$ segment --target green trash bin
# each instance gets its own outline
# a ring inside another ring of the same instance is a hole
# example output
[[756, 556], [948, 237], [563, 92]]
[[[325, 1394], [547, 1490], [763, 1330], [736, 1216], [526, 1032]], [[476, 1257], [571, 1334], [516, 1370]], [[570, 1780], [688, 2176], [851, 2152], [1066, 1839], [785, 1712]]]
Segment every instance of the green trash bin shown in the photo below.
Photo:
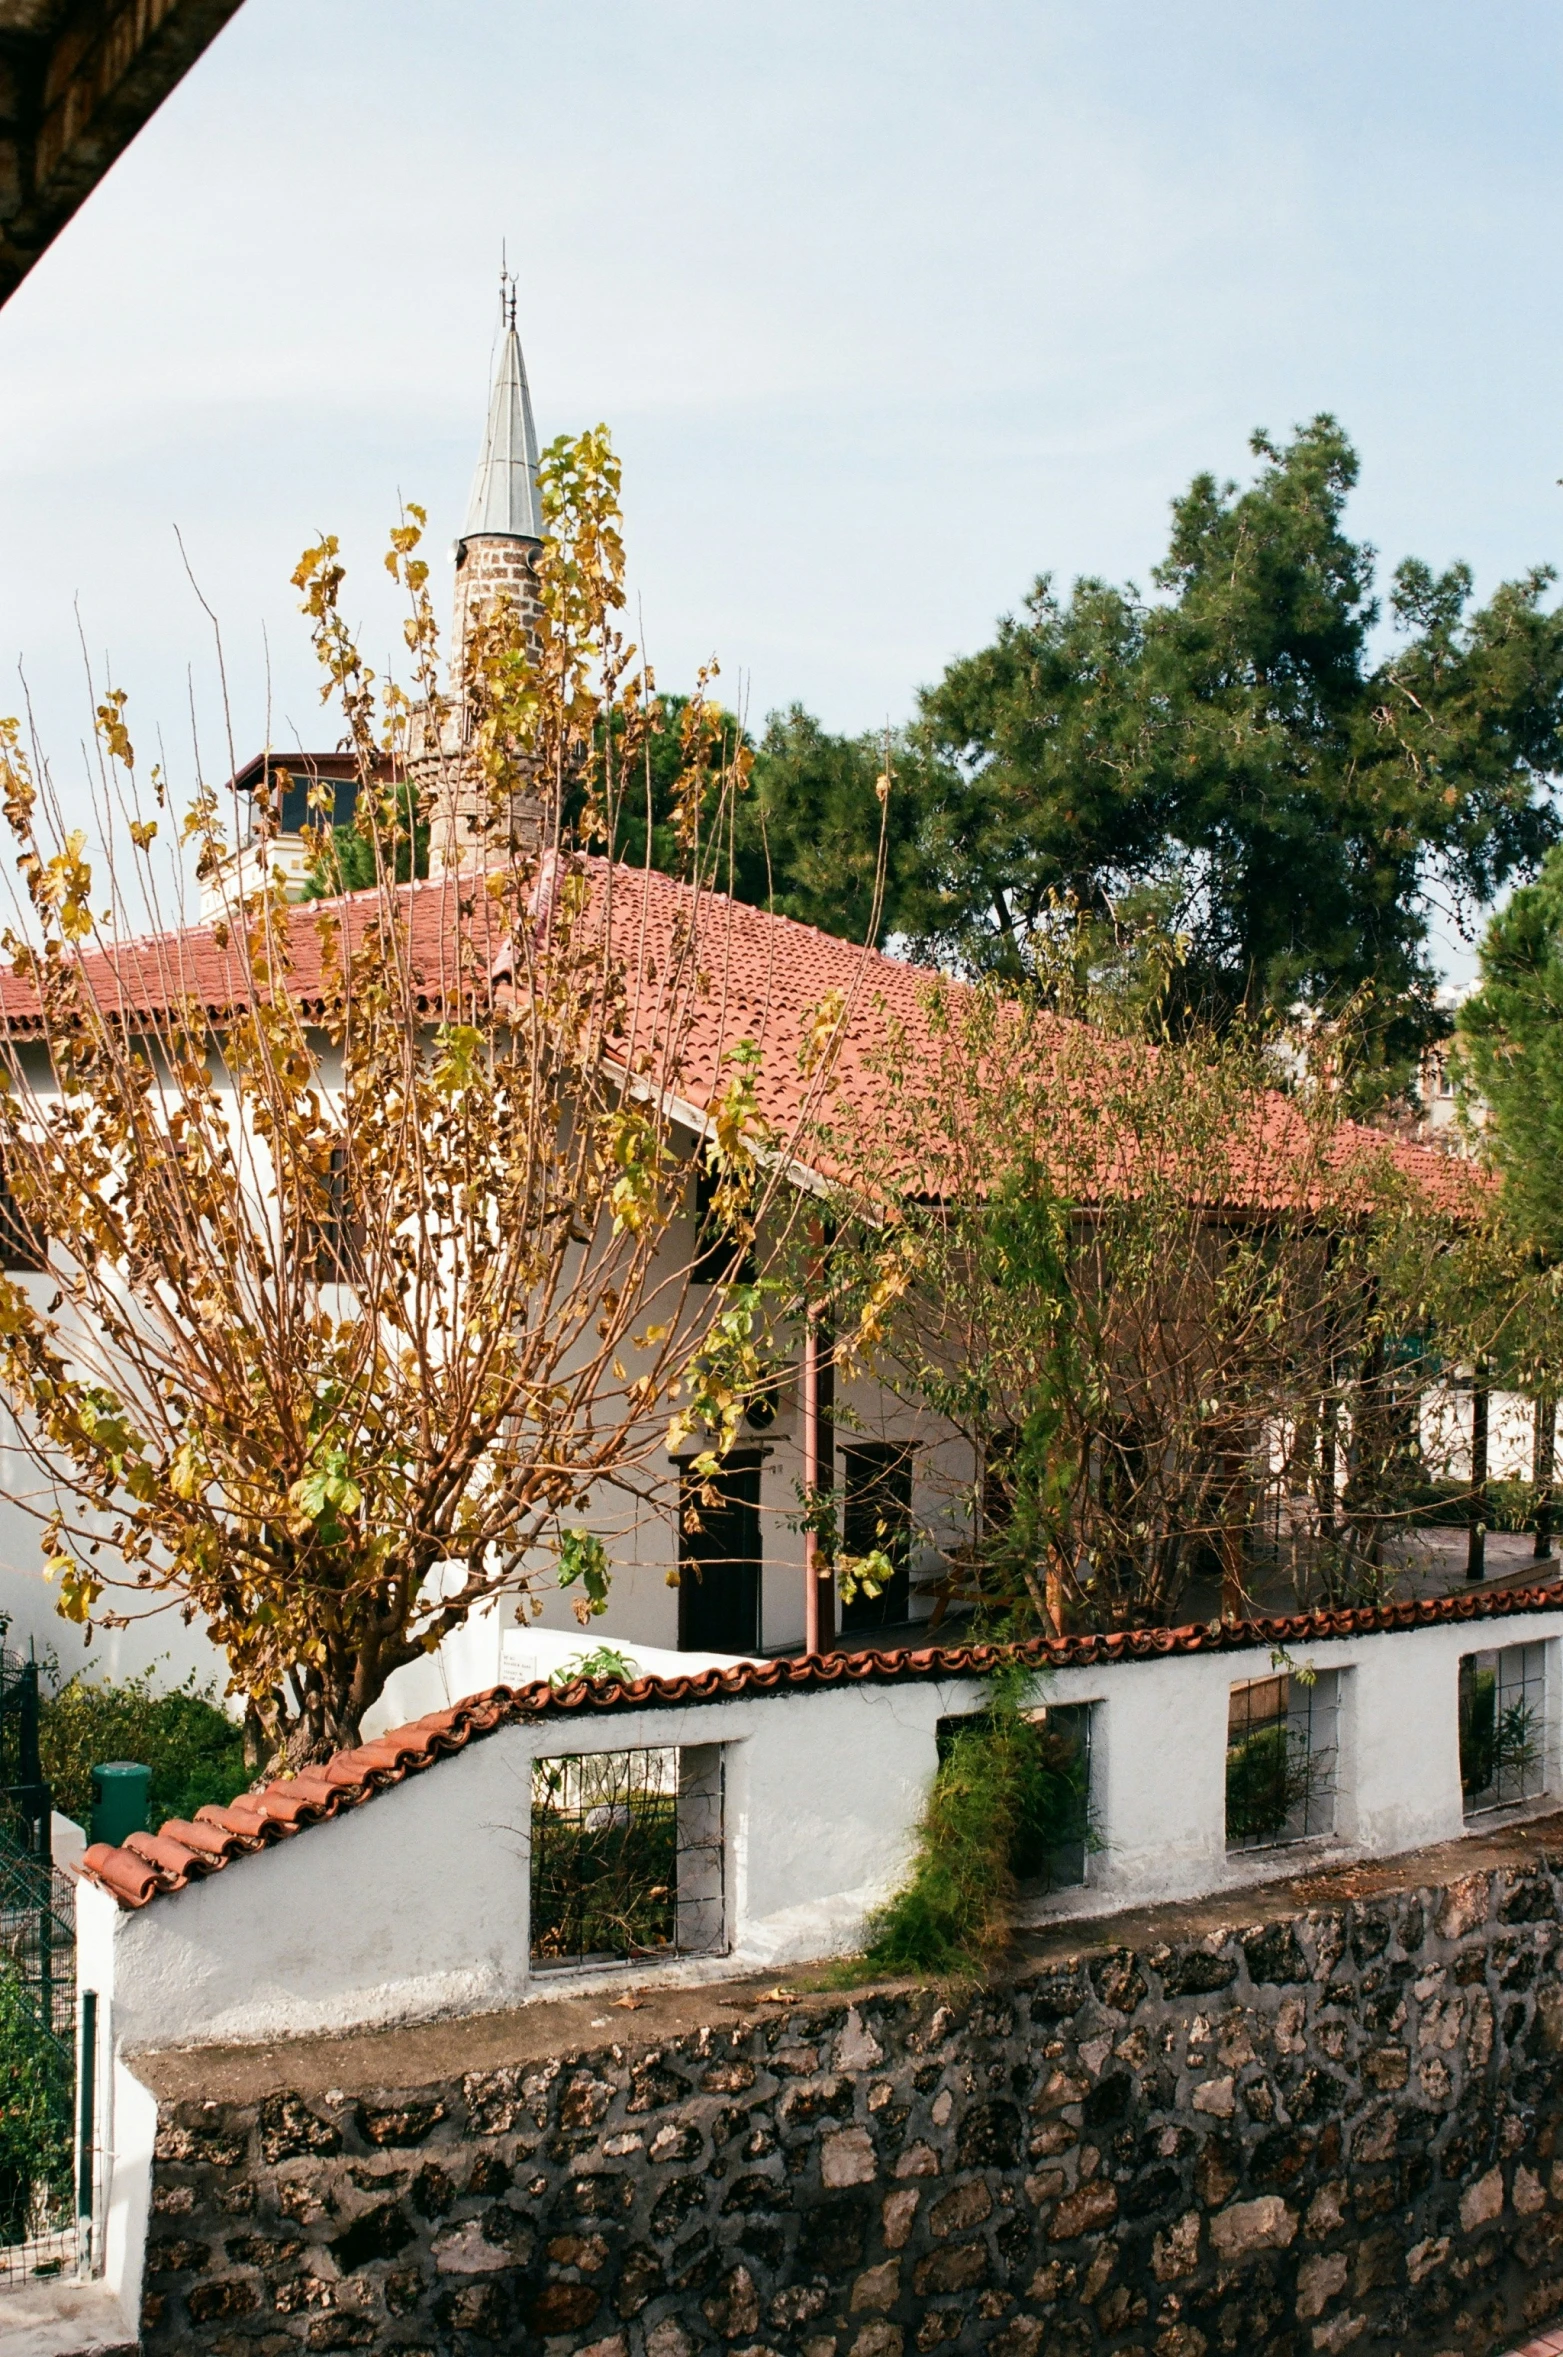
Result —
[[146, 1829], [151, 1769], [133, 1762], [119, 1761], [101, 1764], [92, 1770], [90, 1829], [90, 1841], [119, 1845], [129, 1833]]

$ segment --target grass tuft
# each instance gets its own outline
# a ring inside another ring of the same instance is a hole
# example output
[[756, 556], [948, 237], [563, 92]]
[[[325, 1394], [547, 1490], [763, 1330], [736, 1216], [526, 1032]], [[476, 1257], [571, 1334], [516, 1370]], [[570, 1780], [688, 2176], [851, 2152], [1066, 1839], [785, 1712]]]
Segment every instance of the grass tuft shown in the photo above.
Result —
[[1061, 1844], [1079, 1833], [1084, 1821], [1084, 1795], [1078, 1770], [1061, 1770], [1043, 1733], [1021, 1710], [1032, 1680], [1018, 1665], [995, 1674], [988, 1707], [953, 1735], [929, 1795], [908, 1880], [871, 1924], [864, 1955], [835, 1970], [834, 1986], [873, 1976], [914, 1973], [946, 1978], [970, 1978], [981, 1972], [1008, 1943], [1017, 1876], [1035, 1874]]

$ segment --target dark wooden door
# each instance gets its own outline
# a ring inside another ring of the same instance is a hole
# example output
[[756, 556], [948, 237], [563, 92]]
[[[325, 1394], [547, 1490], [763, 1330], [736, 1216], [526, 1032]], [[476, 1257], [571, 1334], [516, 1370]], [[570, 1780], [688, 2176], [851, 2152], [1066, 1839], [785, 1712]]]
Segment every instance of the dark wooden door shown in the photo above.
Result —
[[911, 1524], [912, 1454], [904, 1445], [866, 1444], [842, 1448], [844, 1479], [843, 1546], [848, 1555], [862, 1556], [880, 1548], [895, 1565], [894, 1576], [875, 1597], [860, 1591], [840, 1608], [843, 1634], [906, 1623], [910, 1617], [909, 1566]]
[[679, 1646], [682, 1650], [739, 1653], [756, 1653], [760, 1643], [761, 1552], [759, 1523], [760, 1453], [744, 1452], [728, 1456], [711, 1486], [717, 1494], [716, 1504], [700, 1503], [701, 1481], [686, 1472], [680, 1481], [679, 1596]]

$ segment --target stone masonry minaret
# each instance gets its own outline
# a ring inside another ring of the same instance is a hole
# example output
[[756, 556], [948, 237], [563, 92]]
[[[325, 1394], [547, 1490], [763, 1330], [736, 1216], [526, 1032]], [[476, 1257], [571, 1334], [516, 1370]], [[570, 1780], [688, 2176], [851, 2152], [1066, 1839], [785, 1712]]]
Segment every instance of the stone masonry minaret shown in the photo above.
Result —
[[[480, 826], [483, 793], [465, 752], [470, 730], [464, 695], [469, 638], [479, 619], [502, 601], [517, 607], [524, 624], [535, 627], [541, 616], [536, 580], [536, 562], [544, 536], [538, 478], [538, 448], [525, 365], [516, 328], [514, 281], [502, 282], [503, 332], [483, 447], [471, 491], [465, 525], [455, 548], [456, 579], [451, 654], [453, 713], [439, 756], [419, 762], [421, 788], [428, 796], [430, 812], [430, 867], [432, 875], [483, 862], [486, 842]], [[536, 836], [537, 816], [518, 805], [513, 831]]]

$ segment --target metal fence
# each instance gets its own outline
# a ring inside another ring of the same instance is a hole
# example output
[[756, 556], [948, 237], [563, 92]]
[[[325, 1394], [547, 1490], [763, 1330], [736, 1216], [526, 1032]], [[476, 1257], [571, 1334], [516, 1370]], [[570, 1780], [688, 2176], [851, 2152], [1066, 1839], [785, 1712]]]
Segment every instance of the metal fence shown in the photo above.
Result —
[[1241, 1851], [1273, 1847], [1326, 1835], [1334, 1830], [1339, 1728], [1339, 1672], [1324, 1671], [1309, 1679], [1286, 1673], [1234, 1684], [1230, 1690], [1226, 1763], [1226, 1833], [1228, 1850]]
[[54, 1865], [51, 1844], [52, 1797], [39, 1767], [39, 1669], [4, 1648], [0, 1622], [0, 2287], [79, 2271], [89, 2265], [98, 2156], [92, 2071], [83, 2069], [79, 2090], [74, 1886]]
[[[0, 2285], [71, 2272], [89, 2259], [89, 2238], [78, 2222], [83, 2209], [90, 2227], [96, 2138], [89, 2104], [78, 2118], [76, 2057], [77, 2018], [73, 1889], [65, 1875], [0, 1831]], [[76, 2199], [77, 2144], [90, 2155], [82, 2204]]]
[[724, 1782], [721, 1746], [702, 1746], [593, 1753], [535, 1760], [532, 1768], [530, 1957], [535, 1970], [637, 1963], [677, 1955], [717, 1955], [726, 1948]]
[[37, 1661], [19, 1657], [6, 1646], [9, 1624], [0, 1618], [0, 1829], [31, 1855], [48, 1857], [51, 1796], [42, 1774], [40, 1758], [40, 1687]]

